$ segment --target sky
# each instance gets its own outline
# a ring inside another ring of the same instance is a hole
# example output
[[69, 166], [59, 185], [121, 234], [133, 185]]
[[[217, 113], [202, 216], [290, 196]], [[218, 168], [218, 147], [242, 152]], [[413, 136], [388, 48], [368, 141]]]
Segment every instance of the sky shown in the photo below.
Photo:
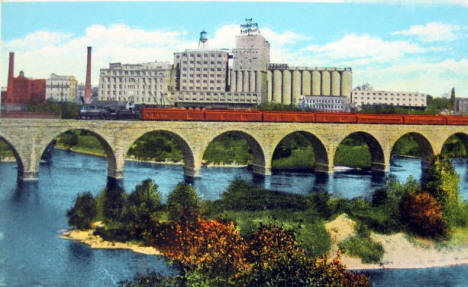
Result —
[[92, 84], [97, 85], [99, 81], [99, 69], [108, 67], [110, 62], [135, 63], [158, 61], [172, 62], [174, 52], [197, 47], [200, 30], [207, 31], [209, 48], [234, 48], [235, 38], [247, 17], [258, 23], [261, 33], [271, 44], [271, 63], [286, 63], [292, 66], [329, 67], [351, 67], [353, 71], [353, 88], [368, 82], [376, 89], [399, 91], [417, 91], [436, 96], [447, 95], [454, 86], [457, 97], [468, 97], [468, 0], [418, 0], [414, 1], [396, 0], [379, 1], [375, 0], [333, 0], [329, 2], [158, 2], [23, 2], [1, 1], [0, 86], [6, 87], [8, 68], [8, 52], [15, 51], [15, 76], [22, 69], [27, 77], [48, 78], [51, 73], [62, 75], [74, 75], [80, 83], [85, 81], [86, 61], [86, 46], [92, 46]]

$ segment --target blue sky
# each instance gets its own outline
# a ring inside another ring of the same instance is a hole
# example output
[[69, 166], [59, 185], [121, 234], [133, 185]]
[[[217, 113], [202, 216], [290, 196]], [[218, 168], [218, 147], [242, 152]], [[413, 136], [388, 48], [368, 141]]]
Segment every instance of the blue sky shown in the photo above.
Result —
[[15, 74], [24, 69], [26, 76], [47, 78], [50, 73], [74, 75], [83, 83], [85, 75], [86, 46], [93, 45], [93, 85], [98, 83], [99, 68], [106, 68], [109, 62], [140, 63], [157, 60], [172, 62], [172, 52], [196, 47], [198, 35], [201, 30], [207, 30], [210, 48], [233, 48], [235, 37], [244, 18], [252, 18], [259, 23], [261, 32], [271, 43], [271, 61], [301, 66], [353, 67], [353, 86], [368, 82], [376, 88], [409, 91], [419, 91], [438, 96], [455, 87], [458, 96], [468, 97], [468, 0], [453, 0], [448, 4], [441, 4], [437, 1], [420, 0], [415, 4], [400, 4], [408, 1], [387, 1], [383, 4], [367, 2], [337, 3], [243, 2], [3, 2], [1, 9], [1, 73], [0, 86], [6, 86], [8, 51], [15, 51]]

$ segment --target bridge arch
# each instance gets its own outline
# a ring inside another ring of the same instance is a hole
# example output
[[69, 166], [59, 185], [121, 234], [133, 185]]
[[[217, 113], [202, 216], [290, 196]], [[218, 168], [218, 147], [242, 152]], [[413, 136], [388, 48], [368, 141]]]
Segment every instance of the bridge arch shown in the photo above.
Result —
[[[321, 139], [316, 135], [309, 131], [303, 130], [298, 130], [289, 133], [285, 135], [276, 141], [273, 145], [273, 154], [274, 154], [283, 140], [292, 135], [298, 133], [305, 137], [311, 144], [313, 148], [314, 152], [315, 160], [314, 167], [314, 171], [319, 172], [329, 172], [329, 159], [327, 151], [322, 139]], [[273, 161], [273, 156], [272, 159]]]
[[24, 174], [24, 165], [22, 156], [19, 153], [17, 149], [8, 138], [1, 134], [0, 135], [0, 140], [3, 140], [12, 151], [14, 156], [16, 160], [17, 166], [17, 173], [18, 179], [22, 179]]
[[435, 154], [435, 151], [433, 145], [427, 137], [421, 133], [417, 132], [407, 132], [399, 135], [393, 142], [391, 146], [391, 153], [394, 153], [394, 150], [397, 143], [402, 139], [407, 136], [411, 136], [416, 142], [419, 146], [420, 150], [420, 155], [423, 161], [431, 157]]
[[68, 132], [73, 131], [85, 131], [91, 134], [97, 138], [106, 153], [107, 160], [108, 166], [107, 165], [108, 172], [108, 176], [114, 177], [114, 171], [118, 169], [117, 164], [116, 156], [114, 150], [107, 139], [99, 132], [92, 129], [86, 128], [76, 127], [78, 128], [66, 128], [52, 134], [49, 137], [42, 141], [42, 145], [39, 148], [38, 155], [36, 159], [35, 165], [37, 168], [36, 170], [38, 171], [40, 163], [41, 158], [44, 153], [51, 144], [60, 136]]
[[206, 144], [203, 148], [201, 153], [200, 162], [201, 162], [206, 151], [210, 143], [221, 136], [229, 134], [237, 136], [242, 138], [246, 140], [249, 147], [252, 151], [253, 157], [253, 172], [257, 174], [265, 175], [270, 174], [271, 165], [271, 161], [265, 161], [265, 152], [257, 138], [256, 138], [250, 133], [246, 131], [240, 130], [224, 130], [217, 133], [208, 139]]
[[131, 147], [136, 142], [141, 138], [146, 135], [152, 133], [160, 133], [170, 137], [175, 140], [177, 144], [181, 150], [183, 154], [184, 168], [184, 175], [190, 177], [198, 177], [198, 171], [193, 151], [188, 142], [183, 136], [176, 132], [164, 129], [152, 129], [150, 130], [146, 130], [140, 133], [130, 141], [128, 146], [125, 152], [125, 156], [126, 156]]
[[382, 145], [379, 141], [376, 136], [375, 136], [369, 132], [361, 131], [355, 131], [357, 132], [352, 132], [345, 135], [338, 144], [337, 148], [334, 152], [333, 157], [334, 163], [336, 159], [336, 155], [338, 148], [338, 146], [342, 144], [344, 140], [348, 138], [353, 136], [357, 136], [366, 143], [369, 149], [370, 154], [371, 158], [371, 169], [375, 171], [384, 172], [389, 168], [387, 163], [388, 159], [386, 159], [384, 151]]

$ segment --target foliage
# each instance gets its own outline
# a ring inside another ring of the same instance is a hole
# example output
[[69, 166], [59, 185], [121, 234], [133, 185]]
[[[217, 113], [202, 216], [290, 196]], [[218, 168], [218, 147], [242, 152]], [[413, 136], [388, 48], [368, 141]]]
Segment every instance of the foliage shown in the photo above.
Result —
[[459, 178], [453, 167], [448, 159], [442, 155], [435, 155], [430, 161], [429, 166], [422, 179], [422, 185], [423, 189], [428, 191], [446, 211], [445, 207], [451, 202], [459, 200], [459, 192], [458, 188]]
[[253, 154], [247, 141], [247, 140], [237, 135], [227, 133], [217, 137], [212, 141], [210, 143], [205, 151], [203, 156], [203, 160], [207, 163], [224, 164], [229, 164], [233, 163], [240, 164], [251, 164], [253, 161]]
[[72, 103], [65, 102], [61, 103], [54, 102], [49, 100], [44, 101], [46, 102], [32, 104], [28, 104], [27, 109], [31, 112], [47, 112], [54, 113], [60, 115], [64, 119], [77, 119], [79, 116], [80, 105]]
[[365, 224], [359, 223], [354, 226], [357, 234], [348, 238], [343, 241], [339, 243], [339, 247], [346, 253], [352, 256], [360, 257], [363, 263], [380, 263], [383, 257], [384, 251], [382, 244], [374, 241], [370, 237], [370, 232], [368, 228]]
[[467, 157], [468, 155], [465, 144], [463, 142], [458, 136], [454, 135], [447, 140], [443, 146], [442, 150], [442, 154], [447, 157], [449, 158], [456, 157]]
[[436, 238], [444, 238], [448, 233], [448, 229], [443, 217], [442, 208], [432, 196], [427, 192], [422, 192], [418, 193], [410, 193], [403, 198], [400, 204], [401, 221], [409, 225], [410, 230], [420, 235]]
[[451, 90], [450, 103], [450, 108], [451, 110], [455, 110], [456, 100], [455, 90], [454, 86]]
[[364, 138], [357, 134], [353, 134], [342, 141], [338, 147], [335, 154], [334, 161], [334, 165], [341, 165], [355, 167], [366, 168], [370, 168], [371, 164], [371, 154], [368, 146]]
[[137, 273], [133, 280], [126, 280], [118, 282], [118, 286], [123, 287], [179, 287], [184, 286], [185, 280], [182, 276], [178, 275], [170, 277], [166, 277], [155, 272], [151, 272], [147, 274], [143, 274]]
[[116, 185], [111, 187], [107, 187], [104, 191], [103, 202], [103, 209], [102, 213], [104, 217], [104, 219], [107, 223], [116, 222], [120, 221], [122, 219], [127, 201], [127, 195], [122, 187]]
[[69, 210], [67, 212], [68, 221], [69, 225], [79, 229], [90, 229], [91, 225], [97, 214], [97, 210], [96, 201], [90, 192], [85, 192], [87, 193], [78, 194], [77, 198], [76, 198], [74, 206]]
[[259, 104], [257, 107], [258, 110], [267, 111], [300, 111], [301, 109], [297, 106], [293, 104], [288, 105], [277, 103], [261, 103], [263, 104]]
[[61, 135], [58, 142], [62, 143], [65, 147], [70, 148], [78, 144], [78, 136], [75, 132], [71, 131], [68, 131]]
[[127, 154], [141, 160], [169, 161], [174, 162], [178, 162], [183, 160], [183, 154], [181, 150], [175, 139], [168, 135], [160, 132], [151, 132], [147, 133], [138, 139], [130, 148]]
[[303, 196], [265, 190], [257, 187], [256, 185], [250, 184], [240, 179], [235, 179], [223, 194], [221, 199], [215, 203], [220, 209], [243, 210], [254, 210], [277, 209], [277, 208], [286, 209], [303, 210], [307, 208], [307, 202], [305, 201]]
[[200, 199], [193, 186], [186, 184], [182, 182], [177, 185], [172, 193], [169, 194], [167, 201], [167, 207], [169, 215], [169, 219], [175, 221], [191, 221], [196, 219], [200, 213]]
[[14, 156], [13, 151], [11, 148], [4, 140], [0, 139], [0, 159], [7, 157], [12, 157]]
[[400, 138], [395, 144], [392, 150], [392, 154], [396, 154], [398, 155], [405, 156], [420, 157], [421, 155], [421, 150], [420, 146], [412, 134], [407, 134]]
[[173, 260], [181, 264], [185, 268], [192, 270], [199, 268], [212, 275], [232, 275], [246, 268], [245, 254], [247, 247], [245, 242], [236, 229], [233, 221], [209, 220], [201, 219], [190, 223], [178, 222], [161, 223], [155, 242], [158, 249], [162, 250], [163, 254]]
[[123, 220], [127, 226], [127, 228], [132, 236], [137, 239], [142, 239], [142, 235], [144, 231], [150, 228], [155, 220], [159, 219], [162, 208], [161, 199], [161, 195], [156, 184], [151, 179], [147, 179], [140, 184], [136, 186], [135, 190], [128, 196], [128, 202]]
[[341, 255], [339, 252], [336, 257], [329, 263], [327, 256], [322, 256], [317, 258], [313, 261], [313, 265], [312, 270], [310, 276], [311, 283], [309, 286], [317, 287], [324, 286], [362, 287], [367, 286], [372, 286], [371, 282], [366, 275], [352, 272], [347, 272], [343, 264], [339, 261]]

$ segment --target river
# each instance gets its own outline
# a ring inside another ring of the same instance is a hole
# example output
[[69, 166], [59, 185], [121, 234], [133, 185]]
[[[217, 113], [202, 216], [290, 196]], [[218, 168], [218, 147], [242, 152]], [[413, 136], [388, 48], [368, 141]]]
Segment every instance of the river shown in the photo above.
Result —
[[[167, 275], [172, 273], [164, 258], [160, 256], [148, 256], [124, 250], [94, 250], [80, 243], [61, 239], [59, 235], [60, 231], [68, 227], [65, 214], [72, 205], [77, 194], [81, 192], [89, 191], [96, 195], [106, 186], [107, 161], [103, 158], [68, 152], [54, 149], [51, 164], [41, 164], [38, 181], [34, 183], [16, 184], [16, 163], [0, 163], [0, 286], [115, 286], [118, 281], [131, 278], [138, 272], [153, 270]], [[245, 168], [210, 168], [202, 167], [201, 177], [192, 183], [203, 199], [217, 199], [234, 178], [239, 177], [270, 189], [303, 194], [326, 191], [334, 195], [349, 198], [361, 196], [367, 197], [375, 187], [381, 186], [384, 180], [383, 176], [364, 172], [338, 172], [329, 176], [318, 176], [312, 173], [288, 171], [276, 172], [271, 176], [265, 178], [252, 175], [251, 171]], [[468, 266], [406, 270], [383, 270], [368, 272], [376, 286], [466, 286], [468, 279]], [[132, 191], [136, 184], [149, 177], [157, 183], [164, 199], [177, 183], [184, 180], [182, 166], [126, 162], [123, 185], [127, 191]], [[402, 180], [412, 175], [419, 180], [421, 172], [419, 159], [394, 158], [390, 172]], [[460, 178], [460, 188], [463, 199], [468, 199], [468, 162], [463, 159], [458, 159], [453, 161]]]

